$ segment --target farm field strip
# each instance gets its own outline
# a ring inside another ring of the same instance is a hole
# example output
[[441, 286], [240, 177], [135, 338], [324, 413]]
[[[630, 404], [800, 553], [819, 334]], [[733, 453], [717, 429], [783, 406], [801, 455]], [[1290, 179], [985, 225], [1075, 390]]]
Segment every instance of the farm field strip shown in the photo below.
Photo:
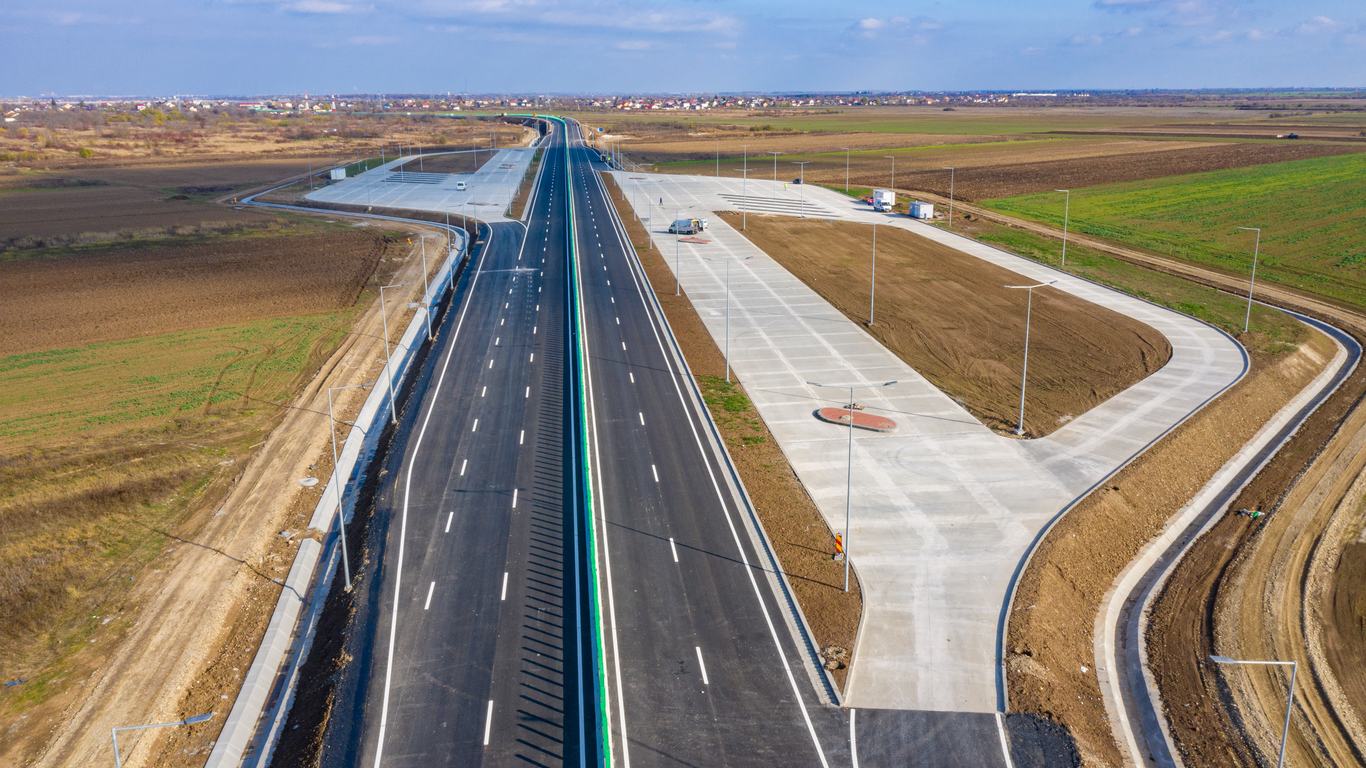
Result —
[[[1355, 154], [1196, 174], [1188, 176], [1101, 186], [1075, 191], [1071, 202], [1069, 227], [1074, 231], [1240, 275], [1251, 273], [1254, 233], [1237, 230], [1238, 226], [1262, 226], [1257, 278], [1291, 286], [1358, 307], [1366, 307], [1366, 230], [1359, 214], [1366, 206], [1366, 188], [1359, 182], [1366, 174], [1366, 154]], [[986, 206], [993, 210], [1061, 228], [1063, 211], [1059, 195], [1046, 193], [992, 200]]]

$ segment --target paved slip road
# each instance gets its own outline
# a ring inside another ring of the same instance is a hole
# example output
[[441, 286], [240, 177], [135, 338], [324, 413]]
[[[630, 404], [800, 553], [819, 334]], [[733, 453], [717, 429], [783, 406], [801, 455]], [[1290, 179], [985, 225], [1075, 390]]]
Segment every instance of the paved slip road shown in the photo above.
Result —
[[[580, 649], [574, 630], [575, 585], [573, 511], [566, 355], [566, 203], [562, 155], [549, 150], [528, 223], [493, 224], [440, 328], [438, 343], [420, 371], [390, 450], [376, 501], [374, 546], [353, 631], [357, 634], [349, 684], [342, 684], [324, 747], [325, 766], [576, 766], [593, 755], [593, 725], [580, 717]], [[579, 748], [586, 730], [590, 749]]]

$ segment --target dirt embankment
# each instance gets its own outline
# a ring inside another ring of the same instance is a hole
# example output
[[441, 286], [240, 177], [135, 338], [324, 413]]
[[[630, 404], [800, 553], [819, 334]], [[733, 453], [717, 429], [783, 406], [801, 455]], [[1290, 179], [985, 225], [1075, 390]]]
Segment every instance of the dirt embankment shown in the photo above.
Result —
[[641, 223], [633, 218], [629, 203], [608, 173], [603, 175], [649, 279], [718, 426], [816, 641], [821, 649], [838, 649], [827, 655], [840, 667], [832, 671], [838, 685], [843, 686], [862, 610], [861, 591], [856, 577], [852, 579], [848, 593], [843, 591], [843, 566], [833, 560], [835, 548], [834, 536], [739, 383], [724, 382], [724, 357], [686, 295], [676, 296], [670, 288], [675, 280], [660, 251], [648, 247], [649, 237]]
[[[1291, 751], [1305, 761], [1324, 765], [1323, 749], [1337, 764], [1361, 762], [1347, 746], [1343, 723], [1354, 706], [1361, 658], [1366, 657], [1366, 620], [1353, 617], [1366, 585], [1340, 576], [1358, 557], [1357, 547], [1330, 528], [1335, 509], [1351, 511], [1351, 501], [1343, 497], [1360, 467], [1359, 449], [1366, 418], [1358, 404], [1366, 378], [1360, 370], [1311, 419], [1292, 444], [1249, 487], [1233, 509], [1279, 501], [1281, 511], [1254, 522], [1247, 517], [1227, 516], [1196, 544], [1169, 579], [1150, 626], [1149, 651], [1169, 717], [1190, 765], [1198, 758], [1212, 765], [1254, 765], [1248, 735], [1265, 744], [1266, 732], [1249, 713], [1266, 719], [1283, 710], [1284, 680], [1263, 674], [1250, 686], [1251, 675], [1238, 682], [1237, 726], [1230, 715], [1231, 692], [1206, 661], [1218, 638], [1240, 637], [1241, 646], [1258, 658], [1297, 658], [1302, 662], [1297, 696], [1313, 700], [1297, 704]], [[1235, 293], [1247, 290], [1242, 278], [1088, 237], [1068, 238], [1118, 259]], [[1257, 288], [1261, 296], [1330, 321], [1359, 337], [1362, 318], [1357, 312], [1283, 286], [1267, 285]], [[964, 213], [1054, 238], [1059, 234], [1049, 228], [966, 205]], [[1234, 592], [1245, 595], [1240, 602], [1247, 614], [1225, 611], [1222, 631], [1212, 612]], [[1048, 696], [1040, 706], [1070, 709], [1076, 693]], [[1341, 547], [1340, 554], [1316, 561], [1312, 555], [1319, 546]], [[1098, 710], [1081, 713], [1081, 727], [1104, 714]], [[1028, 604], [1017, 599], [1011, 632]], [[1317, 592], [1305, 594], [1305, 584], [1323, 583]], [[1089, 633], [1094, 614], [1076, 631]], [[1322, 572], [1336, 566], [1337, 575]]]
[[[140, 733], [123, 742], [126, 766], [201, 764], [219, 733], [268, 622], [281, 582], [322, 488], [299, 486], [299, 477], [326, 477], [332, 466], [327, 417], [327, 387], [374, 380], [384, 359], [379, 306], [370, 304], [338, 348], [303, 364], [321, 367], [291, 406], [271, 412], [253, 446], [243, 441], [202, 488], [184, 516], [167, 522], [159, 533], [172, 543], [152, 561], [133, 570], [134, 581], [112, 611], [96, 642], [73, 653], [45, 690], [16, 688], [26, 698], [6, 701], [0, 713], [0, 762], [48, 766], [98, 764], [108, 759], [108, 728], [133, 722], [163, 722], [206, 711], [219, 711], [219, 717], [199, 727]], [[412, 313], [403, 306], [421, 291], [421, 264], [413, 244], [402, 257], [382, 266], [382, 277], [412, 284], [409, 296], [390, 296], [390, 328], [401, 327]], [[339, 419], [357, 411], [366, 391], [350, 390], [336, 399]]]
[[273, 238], [244, 238], [192, 246], [84, 252], [75, 257], [0, 260], [0, 304], [7, 308], [0, 316], [0, 356], [229, 325], [257, 319], [324, 312], [352, 305], [382, 260], [388, 245], [382, 235], [358, 231]]
[[429, 147], [428, 151], [454, 153], [420, 156], [414, 156], [407, 162], [394, 169], [410, 173], [423, 172], [427, 173], [460, 174], [473, 173], [490, 161], [497, 151], [483, 147], [477, 151], [452, 147], [433, 148]]
[[[902, 229], [882, 226], [877, 237], [878, 262], [875, 321], [868, 333], [987, 425], [1004, 434], [1013, 434], [1017, 424], [1025, 329], [1026, 292], [1002, 287], [1022, 283], [1019, 275]], [[1049, 287], [1034, 291], [1029, 347], [1029, 374], [1024, 433], [1032, 438], [1046, 435], [1159, 369], [1171, 358], [1170, 344], [1159, 332], [1126, 316]], [[870, 296], [872, 227], [852, 223], [758, 215], [743, 234], [856, 323], [867, 324]], [[723, 217], [739, 231], [740, 216], [723, 213]]]
[[1068, 726], [1088, 766], [1119, 766], [1123, 764], [1111, 733], [1095, 671], [1094, 624], [1101, 600], [1117, 575], [1231, 456], [1235, 453], [1331, 359], [1331, 341], [1317, 333], [1294, 353], [1254, 354], [1249, 374], [1221, 397], [1171, 433], [1068, 512], [1041, 542], [1019, 582], [1007, 633], [1007, 676], [1010, 709], [1038, 713]]
[[[1227, 514], [1183, 558], [1153, 607], [1147, 641], [1153, 672], [1163, 696], [1165, 714], [1186, 761], [1202, 765], [1254, 766], [1274, 757], [1278, 744], [1288, 675], [1214, 666], [1208, 659], [1214, 653], [1241, 658], [1295, 659], [1301, 662], [1294, 733], [1287, 750], [1292, 764], [1330, 766], [1362, 761], [1340, 718], [1356, 719], [1350, 699], [1334, 698], [1340, 680], [1349, 690], [1359, 688], [1359, 661], [1334, 675], [1314, 668], [1309, 640], [1323, 630], [1306, 625], [1305, 610], [1326, 611], [1331, 626], [1326, 630], [1339, 655], [1347, 646], [1341, 628], [1331, 628], [1332, 606], [1306, 600], [1306, 587], [1322, 575], [1310, 566], [1329, 522], [1345, 499], [1350, 516], [1357, 500], [1346, 498], [1348, 488], [1361, 471], [1360, 445], [1348, 447], [1366, 422], [1357, 407], [1366, 391], [1366, 375], [1358, 371], [1306, 423], [1293, 439], [1230, 505], [1230, 509], [1260, 510], [1269, 514], [1255, 519]], [[1359, 587], [1334, 593], [1347, 602], [1359, 599]], [[1361, 630], [1349, 623], [1345, 638], [1347, 645]], [[1366, 341], [1366, 333], [1350, 329], [1359, 342]]]

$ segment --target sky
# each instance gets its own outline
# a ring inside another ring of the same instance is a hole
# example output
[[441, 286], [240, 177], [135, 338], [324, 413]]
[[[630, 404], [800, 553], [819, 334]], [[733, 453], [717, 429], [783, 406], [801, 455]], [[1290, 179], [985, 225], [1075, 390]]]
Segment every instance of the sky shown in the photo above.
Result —
[[1366, 0], [949, 0], [912, 3], [794, 0], [103, 0], [5, 0], [0, 15], [5, 64], [0, 67], [0, 96], [346, 93], [649, 93], [931, 90], [1053, 90], [1366, 86]]

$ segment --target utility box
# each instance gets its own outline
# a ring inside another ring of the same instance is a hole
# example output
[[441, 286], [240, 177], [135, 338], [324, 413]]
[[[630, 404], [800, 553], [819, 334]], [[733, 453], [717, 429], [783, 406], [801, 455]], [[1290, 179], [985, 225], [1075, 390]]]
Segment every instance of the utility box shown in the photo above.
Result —
[[913, 201], [910, 206], [910, 216], [917, 219], [931, 219], [934, 215], [934, 208], [933, 204], [919, 201]]
[[335, 168], [330, 170], [330, 179], [334, 181], [346, 179], [346, 172], [345, 168]]

